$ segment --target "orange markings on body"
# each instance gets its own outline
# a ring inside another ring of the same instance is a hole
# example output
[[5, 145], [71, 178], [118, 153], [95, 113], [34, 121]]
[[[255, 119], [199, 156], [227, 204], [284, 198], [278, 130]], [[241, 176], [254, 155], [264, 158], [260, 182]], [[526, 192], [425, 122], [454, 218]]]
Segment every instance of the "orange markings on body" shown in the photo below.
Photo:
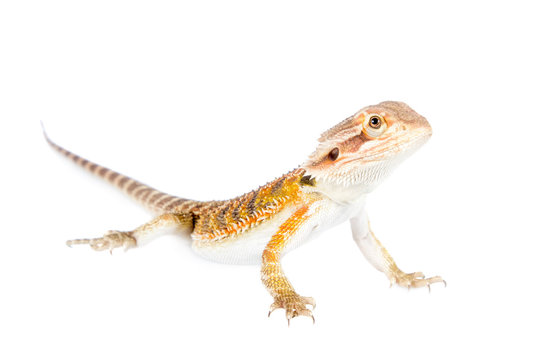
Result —
[[287, 206], [299, 200], [300, 180], [306, 171], [297, 169], [274, 180], [256, 190], [230, 200], [209, 202], [210, 206], [202, 206], [200, 202], [195, 202], [190, 206], [181, 210], [193, 213], [198, 218], [193, 233], [194, 238], [206, 240], [217, 240], [239, 234], [267, 220]]
[[272, 237], [263, 253], [263, 263], [266, 262], [278, 261], [280, 252], [283, 250], [291, 236], [293, 235], [308, 218], [306, 214], [309, 208], [306, 205], [298, 210], [282, 224], [280, 226], [278, 230]]

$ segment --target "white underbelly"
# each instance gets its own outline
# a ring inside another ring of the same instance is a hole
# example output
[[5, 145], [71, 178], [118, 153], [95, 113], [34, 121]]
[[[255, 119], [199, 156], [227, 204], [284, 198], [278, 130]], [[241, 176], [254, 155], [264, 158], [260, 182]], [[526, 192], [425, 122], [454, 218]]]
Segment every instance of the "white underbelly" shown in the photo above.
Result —
[[274, 233], [276, 233], [279, 227], [293, 212], [292, 209], [283, 211], [271, 219], [239, 235], [213, 242], [194, 240], [192, 244], [192, 249], [199, 255], [209, 260], [229, 264], [240, 264], [244, 265], [261, 264], [262, 252]]
[[[193, 250], [200, 256], [213, 261], [229, 264], [261, 264], [262, 254], [267, 244], [283, 222], [294, 213], [294, 208], [283, 211], [264, 223], [239, 235], [213, 242], [195, 240], [192, 245]], [[363, 209], [364, 201], [346, 205], [329, 200], [322, 200], [313, 205], [310, 217], [290, 239], [283, 253], [284, 254], [304, 244], [330, 228], [350, 219]]]

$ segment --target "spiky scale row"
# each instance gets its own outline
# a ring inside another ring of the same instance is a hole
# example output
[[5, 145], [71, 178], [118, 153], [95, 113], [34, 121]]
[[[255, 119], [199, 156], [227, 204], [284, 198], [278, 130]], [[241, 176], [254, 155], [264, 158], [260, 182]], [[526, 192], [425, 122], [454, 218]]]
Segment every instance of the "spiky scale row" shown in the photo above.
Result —
[[296, 169], [251, 192], [230, 200], [205, 202], [187, 201], [172, 209], [173, 212], [189, 212], [196, 218], [192, 237], [197, 240], [206, 241], [217, 241], [224, 238], [237, 235], [244, 232], [270, 218], [281, 211], [284, 207], [298, 200], [300, 195], [301, 179], [305, 172], [303, 169]]

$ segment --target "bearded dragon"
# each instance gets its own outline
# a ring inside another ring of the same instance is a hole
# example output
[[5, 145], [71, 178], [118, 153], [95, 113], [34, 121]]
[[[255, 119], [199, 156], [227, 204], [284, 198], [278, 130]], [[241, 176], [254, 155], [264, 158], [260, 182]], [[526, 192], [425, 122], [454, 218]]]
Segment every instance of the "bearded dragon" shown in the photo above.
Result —
[[390, 283], [409, 288], [428, 287], [435, 282], [447, 283], [439, 276], [426, 278], [421, 272], [406, 273], [401, 270], [371, 230], [365, 208], [366, 196], [401, 163], [429, 139], [432, 130], [427, 120], [402, 102], [387, 101], [376, 105], [365, 107], [322, 134], [317, 148], [300, 167], [250, 192], [230, 200], [216, 201], [195, 201], [167, 194], [107, 168], [89, 161], [57, 145], [45, 133], [45, 138], [52, 147], [84, 168], [113, 184], [154, 212], [157, 217], [131, 231], [110, 231], [101, 237], [66, 241], [68, 246], [86, 244], [96, 251], [140, 247], [148, 243], [166, 230], [173, 230], [192, 239], [192, 247], [195, 252], [207, 259], [230, 264], [261, 264], [261, 281], [273, 298], [268, 317], [276, 309], [284, 308], [287, 321], [300, 315], [313, 318], [314, 298], [299, 295], [285, 275], [280, 262], [283, 255], [328, 229], [348, 220], [351, 226], [353, 239], [369, 262], [388, 277]]

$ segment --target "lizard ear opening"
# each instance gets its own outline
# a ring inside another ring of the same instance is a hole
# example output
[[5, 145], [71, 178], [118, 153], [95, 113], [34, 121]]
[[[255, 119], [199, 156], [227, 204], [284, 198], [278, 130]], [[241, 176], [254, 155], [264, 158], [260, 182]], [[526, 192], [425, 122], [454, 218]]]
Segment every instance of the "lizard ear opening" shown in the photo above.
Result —
[[334, 148], [329, 152], [328, 156], [330, 160], [334, 161], [338, 158], [339, 154], [339, 150], [336, 146], [336, 148]]

